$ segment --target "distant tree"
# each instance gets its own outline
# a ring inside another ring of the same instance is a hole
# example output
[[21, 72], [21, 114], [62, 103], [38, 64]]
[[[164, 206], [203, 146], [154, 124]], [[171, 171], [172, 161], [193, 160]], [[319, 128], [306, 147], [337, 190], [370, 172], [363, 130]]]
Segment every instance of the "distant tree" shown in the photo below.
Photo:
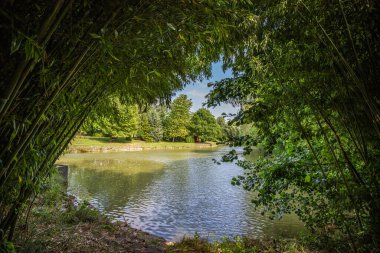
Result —
[[177, 138], [186, 138], [190, 132], [189, 129], [191, 117], [190, 110], [192, 103], [190, 99], [185, 95], [181, 95], [173, 101], [171, 105], [171, 110], [169, 114], [166, 119], [164, 132], [166, 138], [173, 141]]
[[119, 98], [112, 97], [108, 99], [103, 103], [95, 110], [94, 110], [90, 116], [83, 125], [82, 130], [83, 131], [90, 135], [95, 135], [97, 134], [105, 136], [118, 137], [124, 137], [131, 138], [135, 136], [138, 128], [138, 109], [136, 105], [130, 105], [123, 103]]
[[151, 136], [150, 131], [151, 133], [151, 128], [149, 124], [147, 113], [141, 113], [140, 116], [139, 128], [138, 132], [138, 136], [142, 138], [141, 139], [147, 142], [153, 142], [153, 138]]
[[227, 137], [228, 135], [228, 131], [229, 127], [223, 116], [220, 116], [216, 118], [216, 121], [218, 125], [219, 125], [221, 130], [221, 134], [219, 140], [221, 141], [225, 141], [229, 138]]
[[169, 108], [165, 105], [161, 105], [160, 107], [159, 105], [158, 114], [159, 116], [162, 124], [164, 128], [166, 118], [168, 117], [169, 112]]
[[216, 118], [216, 120], [218, 124], [221, 128], [225, 128], [227, 125], [226, 121], [225, 123], [225, 118], [222, 116], [220, 116]]
[[191, 131], [194, 135], [195, 136], [201, 139], [201, 141], [217, 140], [221, 137], [222, 133], [222, 129], [218, 123], [217, 122], [215, 118], [209, 110], [204, 108], [202, 108], [197, 111], [196, 111], [192, 117], [191, 122]]
[[163, 127], [161, 119], [159, 112], [159, 108], [152, 108], [147, 112], [149, 126], [151, 127], [151, 132], [150, 132], [152, 139], [156, 142], [158, 142], [162, 140], [163, 138]]
[[161, 119], [159, 113], [160, 108], [158, 108], [150, 107], [145, 113], [141, 114], [140, 123], [140, 128], [139, 132], [142, 139], [148, 142], [158, 142], [162, 140], [163, 136], [163, 128]]

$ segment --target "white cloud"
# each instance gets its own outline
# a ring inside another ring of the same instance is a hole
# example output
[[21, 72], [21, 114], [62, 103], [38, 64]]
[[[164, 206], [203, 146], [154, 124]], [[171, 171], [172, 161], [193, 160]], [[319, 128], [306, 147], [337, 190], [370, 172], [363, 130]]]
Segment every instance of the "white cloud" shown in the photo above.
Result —
[[204, 99], [207, 94], [207, 92], [203, 92], [199, 90], [193, 89], [191, 90], [185, 93], [187, 93], [187, 94], [192, 96], [195, 97], [201, 98]]

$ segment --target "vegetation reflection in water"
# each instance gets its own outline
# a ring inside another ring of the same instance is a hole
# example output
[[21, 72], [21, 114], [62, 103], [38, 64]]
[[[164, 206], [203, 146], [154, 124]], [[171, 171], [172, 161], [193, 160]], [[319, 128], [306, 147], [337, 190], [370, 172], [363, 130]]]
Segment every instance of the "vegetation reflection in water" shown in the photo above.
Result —
[[231, 163], [214, 164], [212, 158], [219, 159], [226, 149], [206, 150], [148, 151], [88, 154], [69, 154], [63, 157], [60, 162], [70, 164], [69, 191], [80, 199], [86, 199], [93, 205], [109, 216], [116, 220], [126, 221], [135, 227], [170, 240], [177, 240], [186, 235], [197, 233], [210, 239], [219, 239], [224, 236], [251, 235], [256, 237], [271, 236], [280, 236], [291, 237], [303, 229], [302, 224], [293, 216], [287, 216], [279, 221], [272, 221], [261, 215], [259, 211], [255, 211], [250, 201], [254, 193], [247, 192], [230, 184], [231, 178], [241, 173], [241, 168]]

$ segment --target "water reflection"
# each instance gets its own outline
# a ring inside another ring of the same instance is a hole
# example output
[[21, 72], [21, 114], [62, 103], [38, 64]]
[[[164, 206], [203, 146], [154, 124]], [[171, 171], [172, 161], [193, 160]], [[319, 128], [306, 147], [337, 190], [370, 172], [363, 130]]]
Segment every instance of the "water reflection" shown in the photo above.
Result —
[[303, 226], [293, 217], [288, 217], [280, 222], [274, 222], [260, 215], [259, 211], [255, 211], [251, 202], [253, 193], [245, 192], [240, 188], [231, 186], [230, 182], [232, 177], [241, 174], [241, 168], [231, 163], [215, 164], [211, 158], [219, 158], [227, 151], [224, 149], [211, 150], [149, 151], [91, 154], [70, 154], [62, 158], [60, 162], [70, 164], [69, 190], [79, 198], [88, 200], [95, 206], [115, 220], [124, 220], [129, 222], [132, 226], [162, 237], [168, 240], [178, 240], [186, 234], [192, 234], [196, 232], [211, 239], [219, 239], [224, 236], [247, 235], [252, 235], [257, 237], [282, 235], [291, 236], [298, 232]]

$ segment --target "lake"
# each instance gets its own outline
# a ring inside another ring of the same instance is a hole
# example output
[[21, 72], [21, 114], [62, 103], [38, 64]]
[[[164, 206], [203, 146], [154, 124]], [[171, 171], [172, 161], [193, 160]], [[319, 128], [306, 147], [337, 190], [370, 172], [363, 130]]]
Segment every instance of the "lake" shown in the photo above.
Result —
[[256, 237], [292, 237], [305, 228], [294, 215], [289, 215], [278, 221], [273, 221], [260, 214], [260, 210], [255, 210], [251, 200], [255, 193], [247, 192], [240, 187], [232, 186], [230, 182], [233, 176], [242, 175], [242, 169], [233, 163], [215, 164], [212, 159], [220, 159], [230, 148], [220, 148], [193, 150], [165, 150], [101, 153], [67, 154], [62, 157], [59, 162], [69, 165], [69, 192], [81, 200], [86, 200], [102, 212], [114, 220], [126, 221], [133, 227], [164, 238], [170, 241], [178, 241], [185, 235], [192, 235], [196, 233], [211, 240], [217, 240], [226, 236], [231, 237], [239, 235], [246, 235]]

